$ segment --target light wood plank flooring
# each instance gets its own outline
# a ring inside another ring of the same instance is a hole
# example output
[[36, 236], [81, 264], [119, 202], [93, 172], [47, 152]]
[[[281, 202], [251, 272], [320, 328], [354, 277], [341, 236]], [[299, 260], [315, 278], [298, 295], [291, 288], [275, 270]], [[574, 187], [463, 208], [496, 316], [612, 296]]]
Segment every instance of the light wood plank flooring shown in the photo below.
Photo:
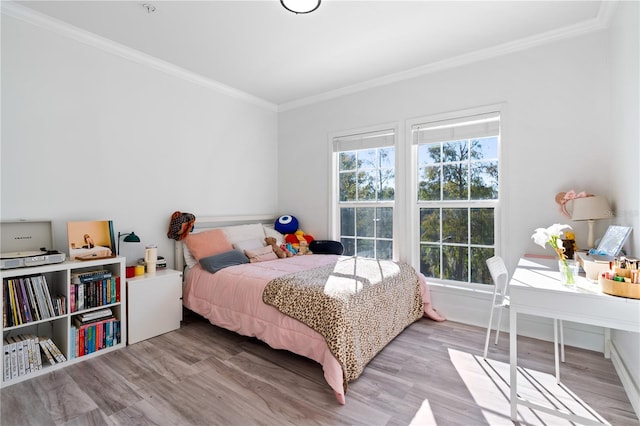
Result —
[[[349, 385], [346, 406], [338, 405], [331, 390], [324, 380], [321, 367], [314, 362], [283, 351], [274, 350], [262, 343], [213, 326], [201, 318], [187, 312], [182, 327], [178, 330], [6, 388], [1, 391], [1, 422], [2, 426], [21, 425], [407, 425], [513, 425], [509, 417], [508, 335], [504, 334], [498, 346], [492, 346], [489, 360], [482, 359], [484, 329], [452, 322], [438, 323], [423, 319], [411, 325], [371, 362], [361, 377]], [[566, 363], [561, 366], [562, 384], [557, 386], [554, 379], [552, 343], [519, 337], [519, 355], [522, 366], [522, 394], [616, 425], [635, 425], [639, 423], [610, 361], [598, 353], [566, 347]], [[571, 424], [561, 419], [520, 407], [521, 424], [551, 425]]]

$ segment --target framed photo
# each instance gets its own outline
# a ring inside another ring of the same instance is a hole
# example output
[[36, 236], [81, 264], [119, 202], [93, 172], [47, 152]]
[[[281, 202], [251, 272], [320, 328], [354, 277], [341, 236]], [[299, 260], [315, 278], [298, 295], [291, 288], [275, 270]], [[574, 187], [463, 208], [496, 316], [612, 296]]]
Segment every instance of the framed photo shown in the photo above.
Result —
[[620, 252], [631, 232], [632, 228], [627, 226], [610, 225], [601, 240], [596, 250], [596, 254], [601, 254], [613, 257], [617, 256]]
[[68, 222], [68, 230], [69, 260], [91, 260], [115, 257], [116, 253], [113, 226], [113, 221], [86, 221], [82, 222]]

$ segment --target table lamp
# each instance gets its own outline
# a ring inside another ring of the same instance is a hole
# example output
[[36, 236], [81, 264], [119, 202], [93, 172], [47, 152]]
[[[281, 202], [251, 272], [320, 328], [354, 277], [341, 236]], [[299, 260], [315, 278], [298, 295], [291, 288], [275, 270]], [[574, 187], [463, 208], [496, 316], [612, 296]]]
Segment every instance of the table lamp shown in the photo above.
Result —
[[140, 239], [133, 231], [129, 233], [118, 233], [118, 238], [117, 253], [119, 256], [119, 250], [120, 240], [123, 236], [124, 237], [123, 241], [126, 242], [134, 242], [139, 243]]
[[594, 226], [595, 220], [607, 218], [612, 216], [608, 201], [603, 196], [587, 196], [589, 197], [575, 198], [572, 202], [572, 206], [571, 219], [574, 221], [587, 221], [588, 225], [588, 237], [587, 244], [589, 249], [593, 248], [594, 244]]

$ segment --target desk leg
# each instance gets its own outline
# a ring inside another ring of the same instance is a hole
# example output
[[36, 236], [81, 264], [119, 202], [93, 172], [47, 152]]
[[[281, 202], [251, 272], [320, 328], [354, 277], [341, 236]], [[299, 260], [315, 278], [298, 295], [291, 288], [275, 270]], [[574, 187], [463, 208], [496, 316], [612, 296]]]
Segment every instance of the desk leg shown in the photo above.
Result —
[[510, 393], [511, 415], [511, 420], [517, 421], [517, 312], [512, 307], [510, 310]]
[[553, 320], [554, 336], [554, 349], [555, 367], [556, 383], [560, 383], [559, 359], [558, 346], [558, 321], [555, 317]]
[[611, 356], [611, 329], [609, 328], [604, 328], [604, 357], [608, 360]]

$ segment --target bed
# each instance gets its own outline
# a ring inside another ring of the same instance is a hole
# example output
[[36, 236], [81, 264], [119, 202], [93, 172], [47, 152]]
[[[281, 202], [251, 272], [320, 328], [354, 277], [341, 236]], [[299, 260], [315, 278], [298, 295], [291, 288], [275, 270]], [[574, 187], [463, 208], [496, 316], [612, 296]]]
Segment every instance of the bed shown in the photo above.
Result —
[[[315, 254], [282, 258], [269, 258], [247, 263], [224, 260], [212, 267], [210, 260], [231, 254], [237, 258], [239, 252], [250, 256], [254, 250], [245, 248], [269, 236], [279, 238], [271, 225], [272, 217], [256, 216], [229, 224], [231, 218], [197, 218], [195, 231], [184, 240], [176, 242], [176, 269], [186, 268], [182, 302], [185, 307], [209, 320], [213, 324], [247, 336], [256, 337], [276, 349], [284, 349], [316, 361], [322, 365], [324, 376], [339, 403], [344, 404], [348, 382], [356, 379], [371, 359], [406, 327], [423, 316], [425, 303], [430, 302], [424, 278], [407, 264], [327, 254]], [[204, 250], [194, 240], [208, 244], [209, 251]], [[214, 245], [216, 254], [207, 256]], [[227, 240], [212, 243], [212, 239]]]

